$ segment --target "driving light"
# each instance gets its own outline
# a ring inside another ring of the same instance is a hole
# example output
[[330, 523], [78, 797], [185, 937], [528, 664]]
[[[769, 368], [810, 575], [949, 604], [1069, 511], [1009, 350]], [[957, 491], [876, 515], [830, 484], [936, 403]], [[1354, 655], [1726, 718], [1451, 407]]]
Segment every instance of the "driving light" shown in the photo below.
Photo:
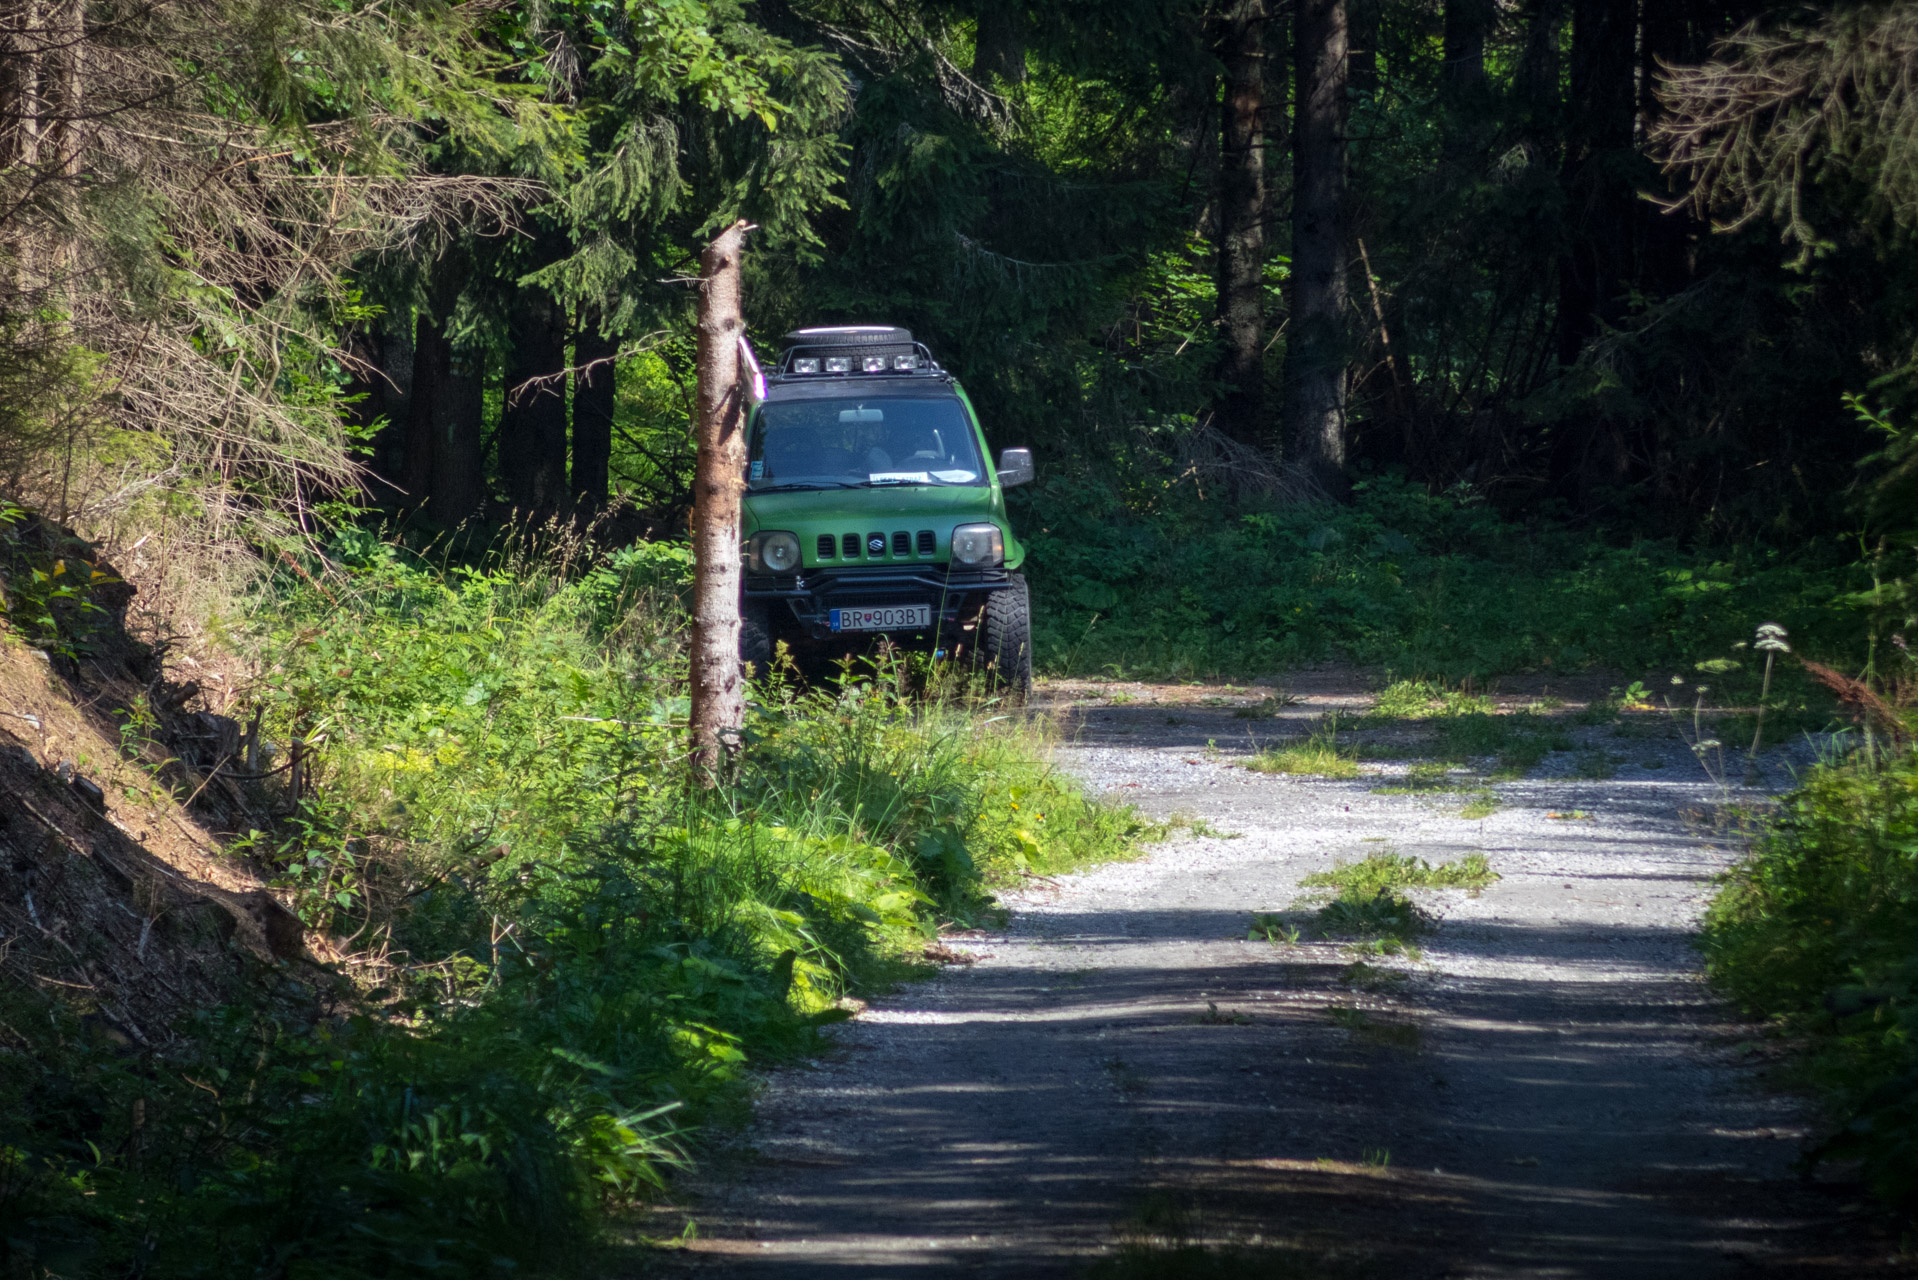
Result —
[[825, 372], [834, 373], [846, 373], [851, 371], [851, 357], [825, 357]]
[[910, 355], [900, 355], [893, 358], [893, 367], [895, 371], [906, 372], [914, 371], [917, 366], [917, 357]]
[[792, 362], [792, 371], [797, 374], [816, 374], [820, 372], [821, 366], [819, 357], [795, 357]]
[[888, 362], [884, 356], [865, 356], [862, 361], [862, 372], [877, 373], [886, 371]]
[[951, 556], [953, 563], [968, 567], [986, 567], [1000, 564], [1004, 558], [1003, 536], [999, 528], [991, 524], [969, 524], [956, 527], [951, 535]]
[[793, 571], [800, 563], [800, 544], [795, 534], [783, 531], [757, 533], [748, 544], [748, 567], [755, 572], [784, 573]]

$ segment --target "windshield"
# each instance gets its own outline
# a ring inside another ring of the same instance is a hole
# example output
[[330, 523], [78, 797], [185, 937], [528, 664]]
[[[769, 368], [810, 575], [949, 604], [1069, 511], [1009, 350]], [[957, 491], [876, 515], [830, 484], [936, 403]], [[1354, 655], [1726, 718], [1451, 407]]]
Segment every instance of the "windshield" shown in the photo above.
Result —
[[875, 397], [777, 402], [763, 405], [751, 446], [747, 487], [757, 491], [791, 487], [841, 487], [895, 485], [976, 485], [985, 483], [983, 467], [965, 411], [957, 399]]

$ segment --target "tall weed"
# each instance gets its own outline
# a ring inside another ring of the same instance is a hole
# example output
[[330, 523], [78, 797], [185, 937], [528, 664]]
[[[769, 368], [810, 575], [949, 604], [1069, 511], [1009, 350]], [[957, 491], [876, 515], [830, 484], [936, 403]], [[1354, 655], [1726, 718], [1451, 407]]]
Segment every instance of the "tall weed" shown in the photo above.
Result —
[[1918, 754], [1908, 750], [1885, 759], [1860, 755], [1814, 768], [1788, 797], [1747, 860], [1730, 875], [1707, 914], [1703, 942], [1711, 975], [1747, 1010], [1780, 1019], [1803, 1036], [1810, 1049], [1809, 1072], [1842, 1123], [1820, 1155], [1861, 1158], [1879, 1193], [1910, 1211], [1918, 1211]]

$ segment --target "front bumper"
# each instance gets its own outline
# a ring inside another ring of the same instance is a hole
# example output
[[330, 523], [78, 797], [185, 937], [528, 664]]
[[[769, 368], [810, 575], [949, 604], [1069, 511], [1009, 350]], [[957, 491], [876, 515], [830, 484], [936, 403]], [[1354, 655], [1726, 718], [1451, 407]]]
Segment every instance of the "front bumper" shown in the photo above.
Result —
[[989, 594], [1012, 585], [1006, 569], [966, 570], [931, 564], [806, 569], [793, 575], [745, 575], [743, 593], [746, 599], [782, 603], [788, 607], [800, 632], [815, 639], [831, 638], [830, 615], [833, 609], [926, 604], [940, 632], [949, 632], [975, 616]]

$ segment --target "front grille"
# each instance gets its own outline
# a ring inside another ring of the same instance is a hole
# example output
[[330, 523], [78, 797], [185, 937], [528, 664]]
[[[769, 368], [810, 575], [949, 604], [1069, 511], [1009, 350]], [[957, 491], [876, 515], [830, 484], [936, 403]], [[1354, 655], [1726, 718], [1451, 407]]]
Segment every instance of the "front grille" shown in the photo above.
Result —
[[920, 530], [917, 535], [917, 550], [920, 555], [933, 555], [936, 550], [936, 538], [933, 530]]
[[895, 531], [892, 537], [892, 551], [895, 556], [903, 557], [911, 554], [911, 536], [909, 531]]
[[860, 542], [859, 535], [855, 533], [845, 533], [842, 538], [842, 554], [844, 558], [850, 559], [858, 557], [860, 553]]
[[836, 540], [833, 535], [828, 534], [817, 537], [817, 558], [822, 559], [833, 558], [835, 554]]

